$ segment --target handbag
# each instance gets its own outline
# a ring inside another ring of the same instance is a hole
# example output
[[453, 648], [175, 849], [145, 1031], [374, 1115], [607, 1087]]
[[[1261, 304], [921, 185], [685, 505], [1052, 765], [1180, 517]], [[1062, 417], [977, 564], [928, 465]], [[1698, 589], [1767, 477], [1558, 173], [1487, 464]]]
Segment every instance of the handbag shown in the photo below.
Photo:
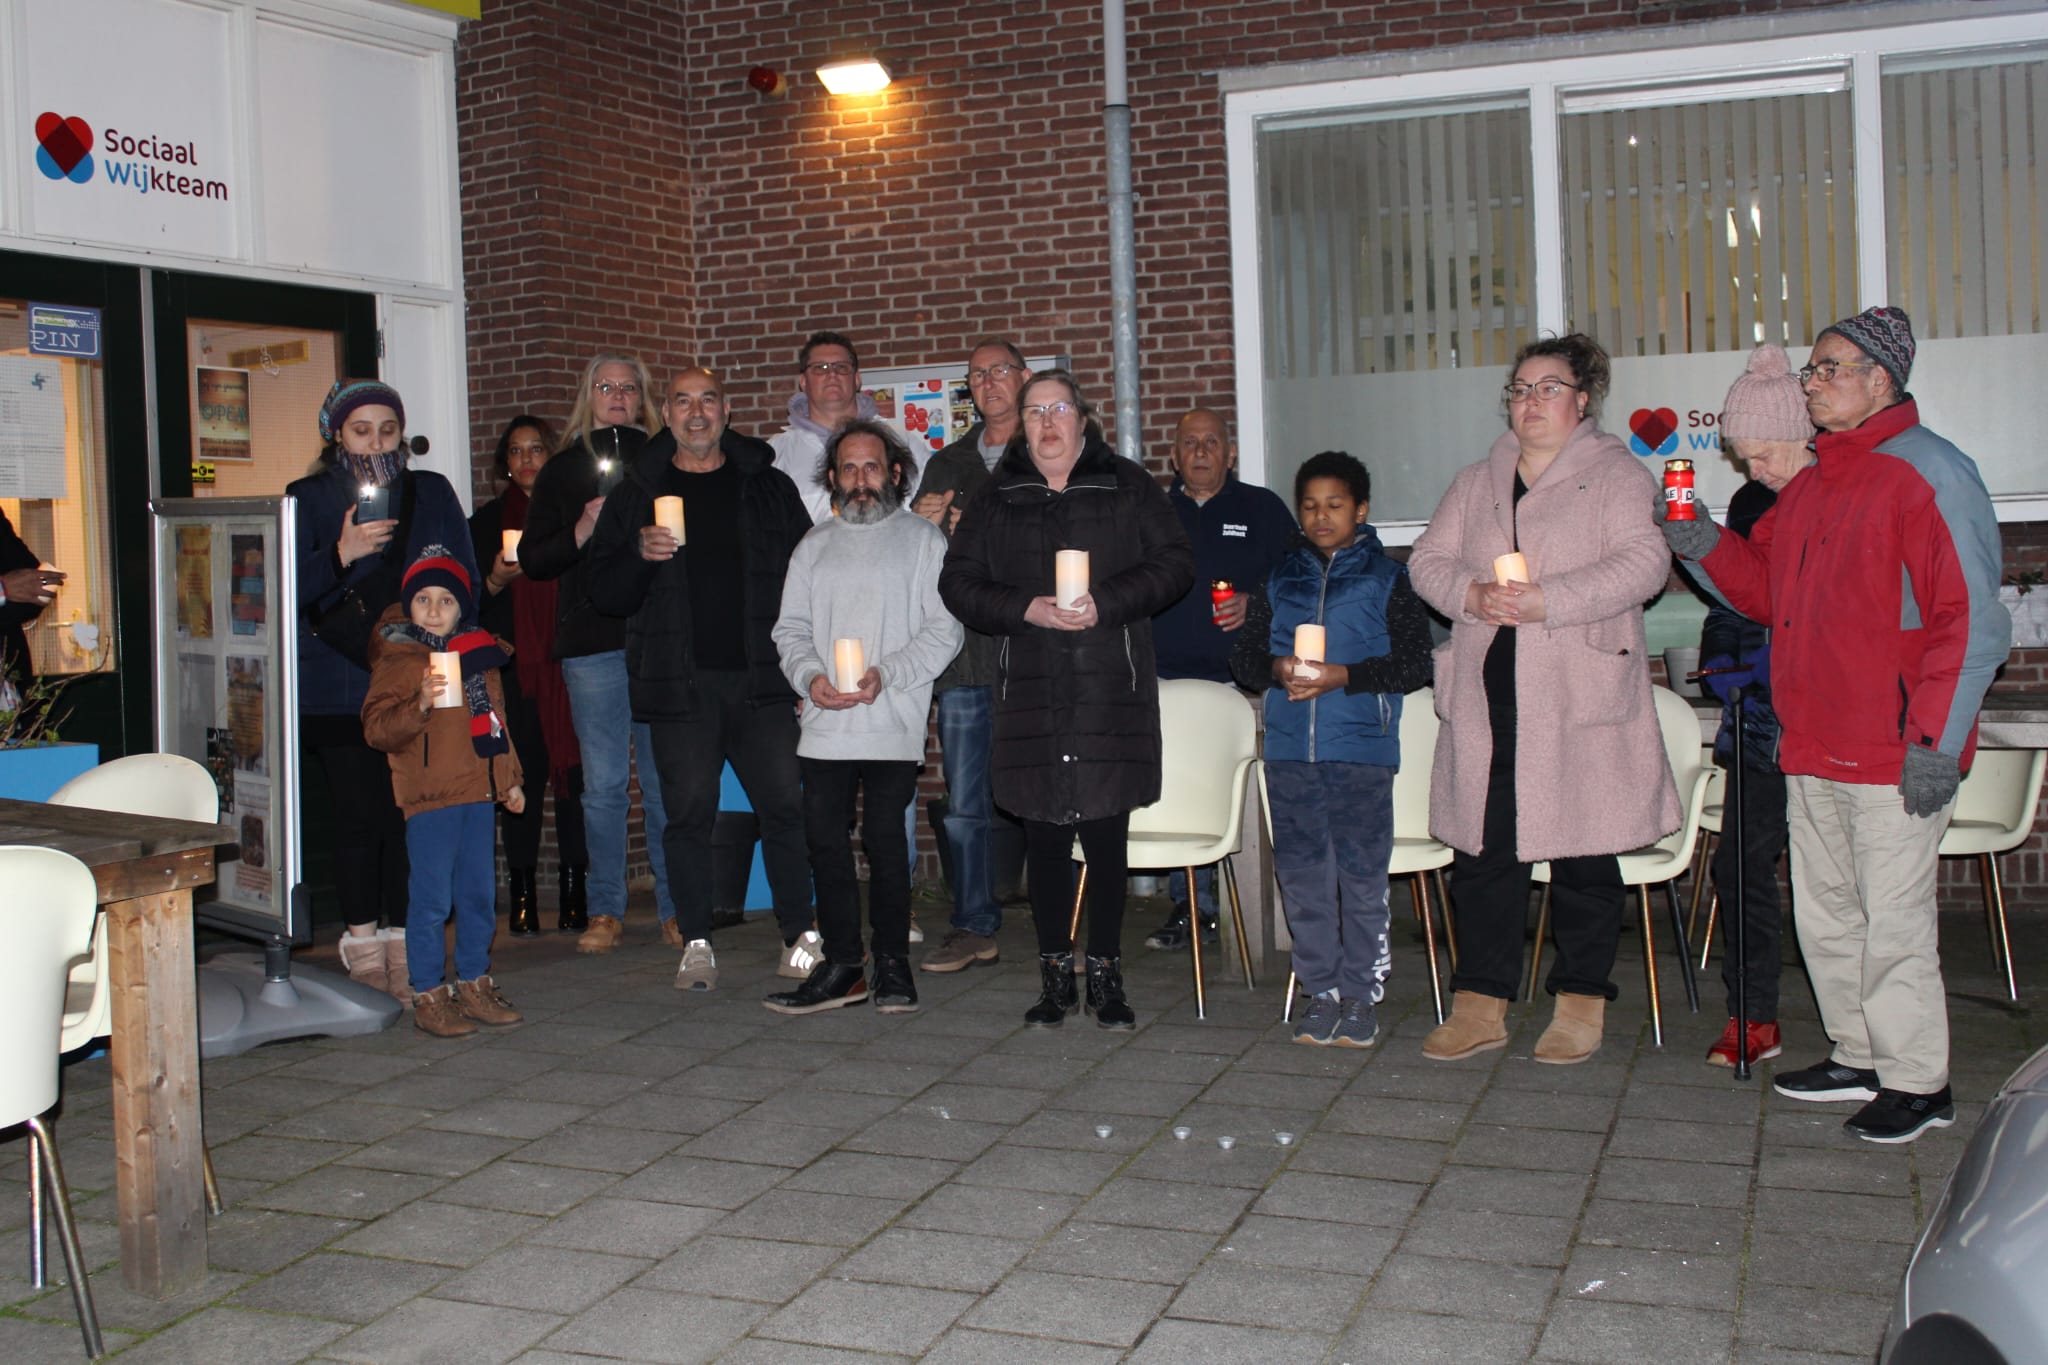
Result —
[[314, 636], [359, 668], [368, 670], [368, 648], [378, 620], [385, 608], [397, 600], [403, 582], [401, 557], [408, 548], [416, 493], [414, 476], [408, 469], [403, 476], [400, 513], [394, 534], [378, 555], [377, 562], [369, 574], [310, 606], [305, 616]]

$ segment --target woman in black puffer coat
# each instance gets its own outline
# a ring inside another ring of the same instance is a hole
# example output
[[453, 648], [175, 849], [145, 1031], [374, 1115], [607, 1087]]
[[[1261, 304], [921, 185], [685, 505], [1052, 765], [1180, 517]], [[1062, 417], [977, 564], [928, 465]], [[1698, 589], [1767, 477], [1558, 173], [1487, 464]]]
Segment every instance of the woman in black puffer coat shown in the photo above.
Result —
[[[1071, 848], [1078, 836], [1090, 870], [1087, 951], [1088, 1005], [1103, 1028], [1134, 1026], [1119, 973], [1129, 811], [1157, 800], [1161, 781], [1158, 695], [1150, 620], [1188, 590], [1195, 576], [1191, 546], [1162, 489], [1141, 466], [1118, 457], [1102, 439], [1072, 374], [1057, 368], [1036, 375], [1020, 395], [1023, 431], [966, 507], [950, 545], [939, 587], [947, 607], [969, 628], [998, 638], [993, 797], [1026, 825], [1029, 887], [1041, 954], [1042, 997], [1025, 1015], [1032, 1026], [1056, 1026], [1077, 1007], [1070, 929], [1074, 888]], [[1067, 610], [1055, 602], [1055, 552], [1064, 548], [1088, 551], [1090, 591]]]

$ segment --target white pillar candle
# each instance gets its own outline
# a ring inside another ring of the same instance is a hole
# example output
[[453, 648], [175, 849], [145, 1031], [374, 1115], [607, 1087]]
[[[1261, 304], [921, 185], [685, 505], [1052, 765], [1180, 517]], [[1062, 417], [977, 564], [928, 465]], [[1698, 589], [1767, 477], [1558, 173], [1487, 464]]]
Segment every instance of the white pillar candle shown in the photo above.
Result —
[[502, 533], [502, 556], [507, 563], [517, 563], [517, 550], [522, 534], [520, 529], [504, 529]]
[[459, 652], [431, 652], [429, 658], [431, 670], [444, 680], [444, 687], [434, 700], [434, 707], [438, 709], [462, 707], [466, 704], [463, 695]]
[[837, 691], [848, 693], [858, 691], [861, 679], [866, 671], [863, 642], [857, 639], [836, 639], [833, 646], [833, 685]]
[[655, 524], [669, 530], [679, 545], [686, 544], [684, 501], [679, 495], [661, 495], [654, 500]]
[[1519, 552], [1510, 552], [1494, 558], [1493, 567], [1496, 583], [1501, 586], [1512, 582], [1527, 583], [1531, 582], [1525, 557]]
[[1082, 550], [1057, 550], [1055, 560], [1055, 603], [1063, 610], [1072, 610], [1078, 600], [1089, 592], [1089, 552]]
[[1326, 648], [1326, 631], [1323, 625], [1315, 623], [1304, 623], [1296, 627], [1294, 642], [1294, 654], [1298, 661], [1296, 671], [1301, 676], [1313, 679], [1319, 677], [1319, 671], [1313, 664], [1323, 662]]

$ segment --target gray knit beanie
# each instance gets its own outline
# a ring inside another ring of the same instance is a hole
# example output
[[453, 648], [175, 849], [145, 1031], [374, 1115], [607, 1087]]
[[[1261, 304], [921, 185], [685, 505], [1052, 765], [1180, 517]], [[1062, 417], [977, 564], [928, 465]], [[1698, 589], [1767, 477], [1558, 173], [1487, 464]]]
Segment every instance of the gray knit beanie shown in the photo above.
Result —
[[1786, 350], [1776, 343], [1759, 345], [1749, 357], [1745, 374], [1733, 383], [1724, 400], [1719, 429], [1722, 440], [1796, 441], [1803, 443], [1811, 439], [1815, 430], [1807, 410], [1803, 388], [1792, 372]]

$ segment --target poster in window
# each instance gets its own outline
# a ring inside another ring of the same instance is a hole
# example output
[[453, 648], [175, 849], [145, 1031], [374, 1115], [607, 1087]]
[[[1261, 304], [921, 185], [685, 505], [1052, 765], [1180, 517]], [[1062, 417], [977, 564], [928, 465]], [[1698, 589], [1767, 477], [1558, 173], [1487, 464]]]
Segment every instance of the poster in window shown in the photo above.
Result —
[[185, 525], [176, 528], [176, 628], [180, 639], [207, 640], [213, 638], [212, 607], [212, 527], [205, 525]]
[[268, 775], [264, 739], [265, 659], [235, 657], [227, 659], [228, 695], [228, 726], [237, 771], [260, 775]]
[[197, 370], [198, 419], [195, 431], [198, 462], [252, 462], [253, 456], [249, 401], [249, 371], [200, 366]]
[[235, 534], [230, 537], [230, 582], [231, 632], [238, 636], [257, 636], [261, 634], [266, 618], [264, 541], [260, 534]]
[[222, 819], [236, 829], [240, 855], [234, 867], [234, 888], [238, 900], [267, 908], [272, 904], [273, 873], [269, 859], [269, 823], [270, 795], [269, 782], [238, 772], [234, 780], [236, 814], [222, 813]]

